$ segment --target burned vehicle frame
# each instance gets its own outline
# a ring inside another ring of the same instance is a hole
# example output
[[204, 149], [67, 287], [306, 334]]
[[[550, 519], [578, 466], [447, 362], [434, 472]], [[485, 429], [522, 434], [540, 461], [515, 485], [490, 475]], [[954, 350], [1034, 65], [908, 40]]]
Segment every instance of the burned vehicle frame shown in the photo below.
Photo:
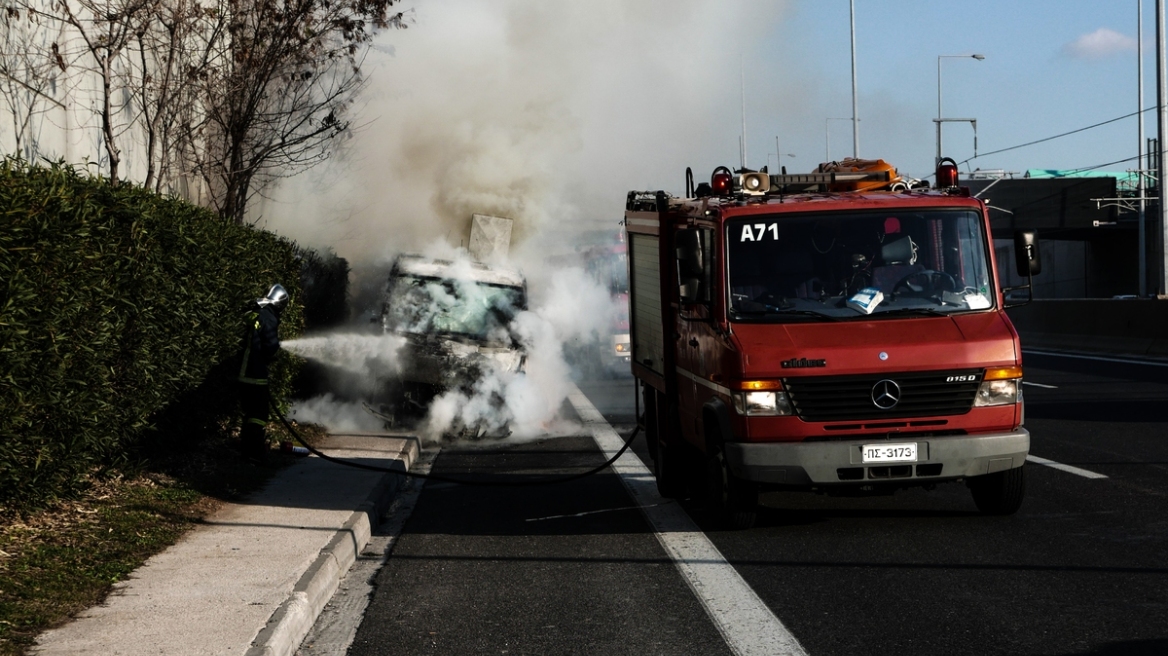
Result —
[[[522, 374], [527, 363], [524, 347], [512, 330], [512, 322], [519, 313], [527, 309], [526, 280], [517, 270], [475, 262], [437, 259], [414, 255], [400, 255], [394, 263], [385, 286], [381, 317], [383, 330], [406, 338], [398, 354], [398, 375], [385, 383], [388, 403], [386, 415], [396, 424], [410, 424], [424, 417], [434, 399], [447, 392], [458, 391], [470, 397], [482, 393], [481, 384], [492, 377]], [[482, 437], [485, 427], [456, 425], [451, 428], [461, 436]], [[500, 409], [504, 401], [496, 390], [489, 401]]]

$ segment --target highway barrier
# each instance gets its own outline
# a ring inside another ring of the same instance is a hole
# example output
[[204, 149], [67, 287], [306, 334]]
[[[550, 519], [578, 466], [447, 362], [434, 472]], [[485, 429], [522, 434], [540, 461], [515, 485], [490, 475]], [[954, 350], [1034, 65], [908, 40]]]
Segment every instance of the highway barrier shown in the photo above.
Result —
[[1026, 305], [1008, 310], [1008, 314], [1020, 334], [1023, 347], [1056, 349], [1163, 358], [1168, 358], [1168, 300], [1146, 299], [1056, 299], [1052, 300], [1036, 300]]

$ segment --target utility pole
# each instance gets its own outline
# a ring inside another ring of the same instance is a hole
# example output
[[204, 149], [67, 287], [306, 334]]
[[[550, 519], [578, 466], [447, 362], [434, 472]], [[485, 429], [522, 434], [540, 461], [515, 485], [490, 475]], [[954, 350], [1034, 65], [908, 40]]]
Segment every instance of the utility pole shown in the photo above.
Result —
[[856, 58], [855, 25], [855, 0], [850, 0], [851, 44], [852, 95], [852, 114], [853, 136], [853, 157], [858, 159], [859, 138], [858, 135], [858, 112], [857, 89]]
[[1145, 143], [1144, 128], [1144, 93], [1142, 8], [1143, 0], [1137, 0], [1138, 94], [1138, 137], [1137, 192], [1139, 197], [1138, 204], [1138, 268], [1139, 274], [1138, 293], [1140, 297], [1145, 297], [1147, 293], [1146, 229], [1146, 196], [1144, 180], [1145, 161], [1144, 156]]
[[745, 170], [747, 163], [746, 138], [746, 121], [745, 90], [744, 65], [741, 55], [740, 57], [741, 98], [742, 129], [741, 146], [741, 169]]
[[1156, 9], [1157, 79], [1157, 112], [1158, 134], [1157, 157], [1158, 162], [1157, 179], [1158, 199], [1157, 203], [1161, 234], [1158, 290], [1160, 294], [1168, 293], [1168, 227], [1168, 204], [1166, 196], [1164, 169], [1168, 147], [1168, 110], [1164, 102], [1168, 99], [1168, 63], [1165, 51], [1165, 0], [1157, 0]]

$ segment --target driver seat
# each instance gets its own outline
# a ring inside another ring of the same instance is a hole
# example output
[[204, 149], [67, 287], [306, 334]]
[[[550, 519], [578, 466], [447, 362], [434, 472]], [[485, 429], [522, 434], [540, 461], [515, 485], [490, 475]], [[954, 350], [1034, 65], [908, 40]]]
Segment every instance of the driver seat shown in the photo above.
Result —
[[914, 273], [925, 271], [926, 267], [916, 263], [917, 255], [917, 245], [912, 241], [910, 236], [906, 235], [901, 238], [883, 245], [881, 249], [881, 260], [884, 264], [872, 269], [871, 286], [879, 288], [885, 295], [892, 293], [895, 286], [899, 281]]

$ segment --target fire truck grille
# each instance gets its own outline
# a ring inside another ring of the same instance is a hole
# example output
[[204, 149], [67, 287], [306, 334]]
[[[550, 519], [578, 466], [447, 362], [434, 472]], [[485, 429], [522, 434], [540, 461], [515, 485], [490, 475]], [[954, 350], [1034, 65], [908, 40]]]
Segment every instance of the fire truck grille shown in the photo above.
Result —
[[784, 378], [782, 382], [791, 400], [796, 414], [806, 421], [828, 421], [959, 415], [970, 411], [984, 373], [981, 369], [955, 371], [925, 372], [848, 376], [817, 376]]

